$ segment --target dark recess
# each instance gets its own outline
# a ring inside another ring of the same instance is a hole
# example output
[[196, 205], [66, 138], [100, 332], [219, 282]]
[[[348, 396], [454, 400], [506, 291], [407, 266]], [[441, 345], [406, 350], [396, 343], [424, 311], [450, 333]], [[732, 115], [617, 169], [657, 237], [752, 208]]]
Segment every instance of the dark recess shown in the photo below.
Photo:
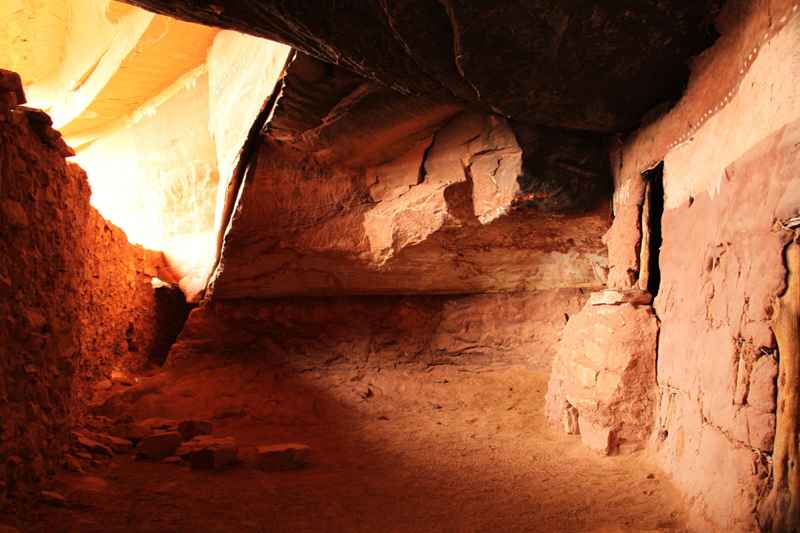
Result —
[[658, 292], [661, 278], [660, 273], [659, 259], [662, 242], [662, 219], [664, 208], [663, 161], [653, 169], [644, 173], [644, 178], [648, 181], [650, 237], [649, 246], [649, 273], [647, 289], [655, 298]]
[[150, 358], [151, 362], [161, 365], [165, 363], [170, 350], [184, 326], [193, 305], [186, 302], [185, 297], [181, 289], [174, 285], [165, 284], [154, 289], [155, 298], [156, 320], [155, 337]]
[[587, 132], [572, 131], [533, 126], [517, 122], [511, 122], [512, 128], [523, 151], [523, 173], [517, 178], [524, 199], [520, 203], [526, 208], [555, 213], [568, 214], [591, 212], [599, 206], [610, 201], [613, 187], [606, 138]]

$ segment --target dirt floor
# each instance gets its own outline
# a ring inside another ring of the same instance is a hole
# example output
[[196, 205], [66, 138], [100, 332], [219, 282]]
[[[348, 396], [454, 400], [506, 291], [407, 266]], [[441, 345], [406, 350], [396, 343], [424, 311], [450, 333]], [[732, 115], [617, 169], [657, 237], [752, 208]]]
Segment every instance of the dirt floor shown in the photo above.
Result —
[[[31, 532], [167, 532], [368, 531], [372, 532], [427, 531], [547, 532], [562, 531], [683, 531], [683, 508], [676, 490], [641, 455], [603, 458], [580, 446], [579, 439], [547, 430], [542, 413], [546, 374], [521, 367], [475, 368], [453, 365], [364, 371], [351, 368], [304, 369], [274, 368], [266, 364], [209, 358], [147, 378], [120, 397], [121, 413], [136, 417], [207, 418], [214, 422], [214, 435], [236, 437], [243, 463], [222, 471], [193, 470], [187, 466], [146, 461], [127, 453], [87, 467], [85, 474], [60, 473], [50, 487], [67, 497], [65, 507], [42, 506], [1, 519]], [[256, 445], [298, 441], [314, 448], [313, 464], [301, 471], [265, 472], [248, 463]]]

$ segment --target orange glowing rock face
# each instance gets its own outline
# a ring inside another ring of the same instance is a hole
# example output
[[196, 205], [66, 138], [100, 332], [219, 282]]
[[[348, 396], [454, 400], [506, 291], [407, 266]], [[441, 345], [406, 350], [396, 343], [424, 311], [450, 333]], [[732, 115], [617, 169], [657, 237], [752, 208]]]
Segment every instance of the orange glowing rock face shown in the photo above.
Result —
[[284, 45], [228, 31], [182, 22], [110, 0], [15, 0], [0, 6], [0, 13], [10, 29], [0, 37], [0, 66], [21, 72], [31, 105], [48, 111], [70, 145], [78, 151], [75, 159], [87, 172], [92, 189], [91, 202], [104, 217], [124, 229], [130, 241], [166, 253], [190, 297], [203, 290], [215, 258], [224, 192], [249, 128], [274, 87], [290, 49]]
[[208, 76], [203, 74], [184, 83], [173, 96], [135, 122], [98, 138], [79, 152], [76, 159], [87, 171], [92, 189], [92, 204], [107, 218], [124, 229], [131, 240], [152, 248], [163, 249], [169, 240], [179, 235], [188, 235], [212, 231], [218, 174], [214, 145], [206, 125], [208, 118]]

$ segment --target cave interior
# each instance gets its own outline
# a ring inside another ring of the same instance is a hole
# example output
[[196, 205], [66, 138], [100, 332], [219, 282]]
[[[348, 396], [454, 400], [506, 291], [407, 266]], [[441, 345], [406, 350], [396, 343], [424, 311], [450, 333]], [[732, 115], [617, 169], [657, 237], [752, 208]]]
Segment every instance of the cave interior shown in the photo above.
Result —
[[0, 493], [0, 532], [255, 531], [800, 532], [800, 5], [794, 0], [507, 0], [387, 0], [291, 2], [276, 0], [4, 0], [0, 5]]

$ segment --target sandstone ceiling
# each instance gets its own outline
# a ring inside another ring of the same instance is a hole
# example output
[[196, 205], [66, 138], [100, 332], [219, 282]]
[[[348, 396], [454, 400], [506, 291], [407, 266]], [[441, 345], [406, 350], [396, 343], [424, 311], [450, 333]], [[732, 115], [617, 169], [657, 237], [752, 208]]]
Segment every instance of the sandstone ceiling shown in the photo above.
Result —
[[116, 66], [115, 71], [104, 86], [93, 97], [88, 105], [61, 130], [64, 135], [70, 137], [82, 135], [92, 137], [102, 133], [121, 119], [127, 119], [138, 109], [165, 90], [188, 71], [205, 62], [207, 52], [217, 33], [215, 29], [193, 24], [182, 23], [165, 17], [154, 17], [134, 46]]
[[108, 0], [8, 0], [0, 8], [5, 27], [0, 34], [0, 64], [20, 72], [31, 104], [45, 109], [65, 136], [82, 143], [96, 137], [113, 125], [131, 116], [136, 110], [168, 88], [188, 71], [204, 63], [207, 50], [219, 29], [184, 22], [153, 14], [126, 4]]
[[77, 154], [74, 160], [87, 171], [92, 190], [92, 204], [106, 218], [123, 229], [130, 241], [165, 252], [185, 288], [205, 285], [213, 258], [216, 229], [221, 223], [217, 207], [219, 190], [224, 190], [244, 138], [254, 118], [274, 87], [290, 49], [284, 45], [235, 32], [174, 19], [113, 0], [3, 0], [0, 4], [0, 67], [19, 71], [31, 106], [45, 110]]
[[[142, 181], [136, 190], [107, 183], [92, 186], [116, 202], [114, 212], [135, 229], [141, 213], [158, 204], [157, 223], [166, 237], [180, 235], [191, 258], [185, 260], [195, 293], [205, 278], [196, 257], [220, 231], [213, 293], [220, 298], [266, 297], [289, 294], [477, 292], [596, 286], [604, 281], [606, 262], [602, 236], [610, 224], [611, 175], [607, 153], [611, 136], [632, 131], [649, 111], [681, 96], [691, 57], [714, 41], [713, 20], [723, 0], [518, 1], [396, 0], [285, 2], [278, 0], [124, 0], [128, 5], [102, 0], [69, 0], [65, 21], [34, 46], [12, 35], [13, 57], [33, 58], [47, 46], [61, 54], [49, 74], [28, 66], [32, 96], [57, 94], [46, 106], [67, 138], [78, 144], [90, 172]], [[269, 49], [224, 36], [223, 27], [290, 45], [295, 51], [273, 93], [289, 48]], [[54, 14], [35, 19], [45, 25], [65, 3], [52, 0], [13, 0], [20, 6]], [[30, 34], [33, 23], [16, 10], [12, 21]], [[252, 132], [241, 163], [237, 157], [247, 130]], [[121, 205], [127, 196], [138, 205]]]
[[709, 45], [713, 37], [712, 22], [722, 0], [621, 0], [609, 3], [592, 0], [541, 0], [531, 1], [387, 0], [296, 2], [273, 0], [125, 0], [133, 4], [182, 19], [237, 30], [279, 41], [327, 62], [338, 65], [403, 94], [427, 95], [442, 92], [520, 121], [554, 127], [605, 132], [625, 130], [636, 126], [641, 115], [662, 101], [678, 97], [685, 79], [687, 59]]
[[[261, 131], [262, 141], [236, 195], [238, 202], [226, 235], [220, 265], [212, 282], [214, 299], [262, 298], [293, 295], [469, 293], [597, 286], [603, 282], [606, 262], [601, 236], [608, 228], [609, 171], [605, 145], [579, 134], [518, 125], [496, 115], [440, 97], [406, 95], [299, 52], [286, 68], [282, 88]], [[533, 174], [523, 170], [526, 159], [532, 161]], [[557, 188], [541, 176], [561, 180]]]
[[[67, 18], [68, 4], [64, 2], [43, 2], [31, 3], [20, 0], [11, 0], [0, 3], [0, 19], [5, 27], [4, 31], [0, 32], [0, 64], [11, 70], [18, 72], [26, 85], [40, 81], [57, 68], [63, 55], [66, 36], [66, 26], [63, 21]], [[30, 38], [32, 34], [41, 36], [37, 39]]]
[[627, 1], [602, 4], [590, 1], [484, 2], [435, 1], [287, 2], [125, 0], [133, 4], [182, 19], [245, 32], [290, 44], [298, 53], [283, 77], [282, 89], [263, 128], [263, 142], [247, 170], [240, 168], [240, 188], [229, 193], [229, 224], [212, 284], [214, 298], [252, 298], [299, 294], [463, 293], [596, 286], [604, 282], [606, 263], [602, 236], [609, 226], [610, 172], [608, 158], [609, 135], [634, 129], [648, 110], [679, 97], [688, 74], [688, 60], [715, 39], [712, 22], [721, 2]]

